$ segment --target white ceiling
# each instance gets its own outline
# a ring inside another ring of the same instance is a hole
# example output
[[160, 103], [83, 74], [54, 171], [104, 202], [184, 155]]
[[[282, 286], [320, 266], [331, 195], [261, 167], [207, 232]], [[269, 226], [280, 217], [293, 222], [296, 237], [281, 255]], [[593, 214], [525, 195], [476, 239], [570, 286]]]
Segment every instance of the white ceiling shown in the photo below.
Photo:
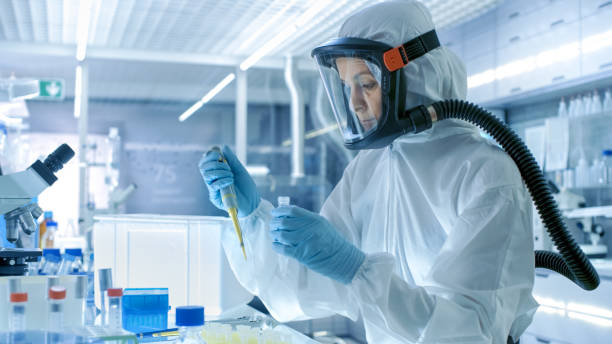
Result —
[[[90, 96], [111, 98], [120, 94], [125, 97], [144, 98], [198, 99], [245, 58], [274, 37], [309, 13], [314, 15], [299, 28], [298, 33], [283, 42], [255, 67], [282, 67], [282, 58], [287, 52], [306, 58], [312, 48], [334, 36], [343, 20], [352, 13], [380, 0], [124, 0], [92, 0], [91, 18], [88, 39], [88, 57], [90, 61]], [[70, 92], [74, 73], [79, 7], [83, 0], [0, 0], [0, 78], [12, 72], [19, 76], [65, 78]], [[458, 24], [481, 14], [497, 5], [502, 0], [422, 0], [430, 8], [438, 29]], [[249, 87], [268, 85], [274, 90], [284, 88], [282, 71], [249, 70]]]

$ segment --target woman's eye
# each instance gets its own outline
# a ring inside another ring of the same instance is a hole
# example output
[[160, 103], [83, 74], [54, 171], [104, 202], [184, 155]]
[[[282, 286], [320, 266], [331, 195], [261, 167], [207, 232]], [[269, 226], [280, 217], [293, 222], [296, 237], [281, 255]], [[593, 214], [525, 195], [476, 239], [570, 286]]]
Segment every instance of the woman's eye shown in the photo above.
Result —
[[366, 83], [362, 85], [362, 87], [368, 90], [370, 90], [374, 89], [377, 85], [377, 83], [375, 82], [369, 82], [371, 83]]

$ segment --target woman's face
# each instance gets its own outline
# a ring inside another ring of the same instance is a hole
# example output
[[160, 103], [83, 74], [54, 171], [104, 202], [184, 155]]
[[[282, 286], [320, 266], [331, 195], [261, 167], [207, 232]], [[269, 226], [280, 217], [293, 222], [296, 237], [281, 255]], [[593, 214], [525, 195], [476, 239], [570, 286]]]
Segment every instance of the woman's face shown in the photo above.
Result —
[[350, 93], [350, 108], [358, 117], [366, 132], [377, 124], [382, 114], [382, 100], [381, 88], [379, 83], [370, 70], [364, 60], [357, 58], [342, 57], [336, 59], [336, 63], [340, 77], [345, 87]]

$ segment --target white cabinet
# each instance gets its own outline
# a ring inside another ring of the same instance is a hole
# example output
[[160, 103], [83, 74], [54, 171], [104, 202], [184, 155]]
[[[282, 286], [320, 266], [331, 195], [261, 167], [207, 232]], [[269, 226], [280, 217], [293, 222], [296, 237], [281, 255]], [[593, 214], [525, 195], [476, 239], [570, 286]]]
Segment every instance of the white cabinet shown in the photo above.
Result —
[[531, 78], [529, 74], [535, 67], [535, 60], [530, 59], [531, 55], [532, 43], [528, 40], [520, 40], [500, 49], [497, 55], [496, 73], [497, 79], [497, 97], [503, 97], [525, 91], [536, 86], [530, 84]]
[[583, 3], [582, 34], [582, 74], [587, 75], [612, 70], [612, 1], [596, 1], [590, 0]]
[[[466, 61], [466, 69], [467, 75], [475, 75], [495, 68], [496, 60], [495, 52], [494, 51]], [[467, 98], [470, 101], [477, 103], [496, 98], [495, 97], [495, 82], [490, 82], [479, 86], [468, 89]]]
[[454, 53], [463, 60], [465, 59], [464, 52], [464, 40], [462, 34], [463, 30], [459, 29], [452, 30], [442, 30], [438, 32], [438, 35], [441, 45], [446, 47]]
[[[102, 268], [112, 268], [113, 284], [126, 288], [169, 287], [169, 297], [172, 313], [177, 306], [190, 305], [206, 305], [207, 313], [215, 314], [248, 301], [253, 297], [238, 284], [225, 258], [221, 243], [221, 230], [234, 230], [222, 227], [232, 225], [227, 218], [205, 216], [185, 216], [131, 214], [127, 215], [108, 215], [96, 217], [94, 232], [95, 270]], [[99, 287], [96, 273], [96, 295]]]
[[530, 75], [539, 86], [545, 86], [549, 84], [576, 78], [580, 76], [580, 52], [579, 48], [580, 36], [580, 23], [575, 21], [568, 23], [564, 22], [555, 26], [546, 32], [535, 37], [530, 41], [532, 46], [535, 47], [534, 52], [536, 59], [536, 69]]
[[475, 33], [465, 37], [464, 49], [464, 57], [468, 61], [481, 56], [484, 54], [488, 54], [493, 53], [496, 49], [496, 35], [494, 30], [486, 30], [479, 33]]
[[612, 0], [581, 0], [581, 15], [583, 19], [610, 9], [612, 6]]

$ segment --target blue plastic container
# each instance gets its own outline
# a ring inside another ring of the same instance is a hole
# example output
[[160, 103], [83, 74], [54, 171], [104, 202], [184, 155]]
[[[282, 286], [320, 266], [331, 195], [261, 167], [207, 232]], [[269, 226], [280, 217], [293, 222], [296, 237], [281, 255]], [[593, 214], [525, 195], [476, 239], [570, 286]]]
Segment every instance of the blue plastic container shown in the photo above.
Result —
[[168, 288], [127, 288], [123, 290], [122, 303], [122, 324], [124, 329], [136, 333], [148, 332], [160, 330], [164, 330], [168, 328], [168, 313], [169, 309]]

